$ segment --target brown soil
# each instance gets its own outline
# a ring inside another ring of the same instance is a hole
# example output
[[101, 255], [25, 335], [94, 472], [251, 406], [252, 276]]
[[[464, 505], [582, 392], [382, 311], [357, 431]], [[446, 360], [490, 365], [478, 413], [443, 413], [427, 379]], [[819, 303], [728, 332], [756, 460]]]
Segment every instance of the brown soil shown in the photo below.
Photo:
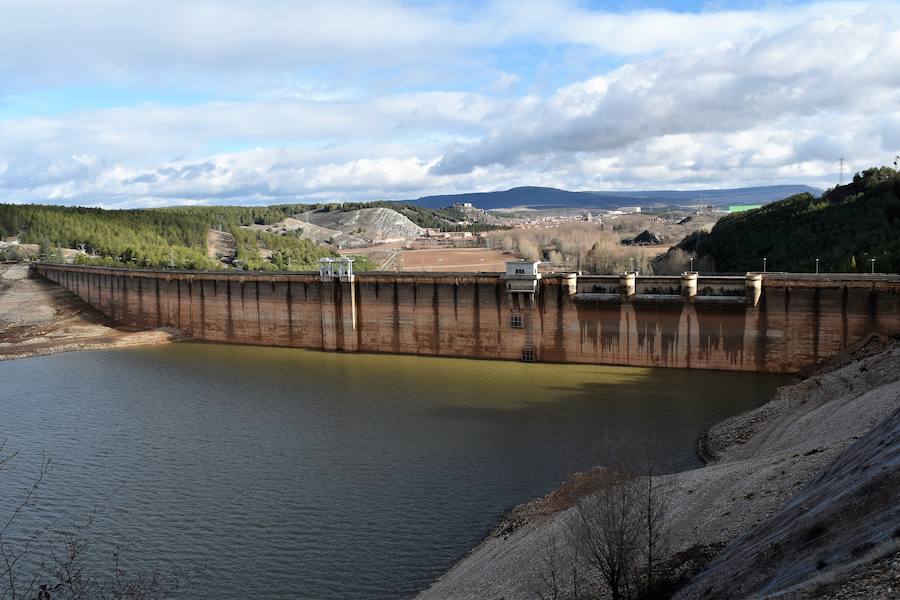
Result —
[[0, 360], [50, 354], [66, 351], [165, 343], [179, 337], [175, 332], [162, 330], [144, 331], [127, 331], [115, 328], [107, 318], [67, 290], [46, 280], [28, 278], [28, 264], [0, 264]]
[[[466, 272], [474, 271], [483, 272], [505, 272], [505, 262], [516, 258], [499, 250], [480, 248], [440, 248], [438, 249], [406, 250], [401, 252], [398, 259], [400, 270], [407, 271]], [[396, 264], [391, 268], [397, 268]]]
[[233, 234], [215, 230], [209, 230], [207, 236], [207, 251], [209, 259], [219, 260], [223, 262], [229, 262], [234, 258], [236, 251], [236, 244]]

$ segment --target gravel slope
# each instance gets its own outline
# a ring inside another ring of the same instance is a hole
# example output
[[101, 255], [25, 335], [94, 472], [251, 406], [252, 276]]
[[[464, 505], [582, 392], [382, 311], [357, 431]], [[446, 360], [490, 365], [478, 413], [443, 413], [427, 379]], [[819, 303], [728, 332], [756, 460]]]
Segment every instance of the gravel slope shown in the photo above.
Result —
[[414, 223], [407, 217], [394, 210], [388, 208], [378, 207], [344, 212], [336, 211], [330, 212], [318, 210], [302, 214], [302, 220], [308, 220], [315, 225], [365, 239], [371, 244], [413, 240], [424, 235], [425, 230]]

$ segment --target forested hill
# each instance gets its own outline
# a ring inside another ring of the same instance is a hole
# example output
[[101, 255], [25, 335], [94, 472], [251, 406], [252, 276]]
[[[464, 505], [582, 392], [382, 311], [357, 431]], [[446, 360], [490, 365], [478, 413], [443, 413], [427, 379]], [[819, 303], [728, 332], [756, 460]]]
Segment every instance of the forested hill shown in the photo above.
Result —
[[748, 212], [729, 215], [719, 220], [710, 232], [693, 234], [680, 242], [678, 248], [711, 259], [717, 272], [739, 272], [761, 270], [763, 257], [767, 258], [768, 270], [777, 271], [812, 272], [815, 268], [815, 259], [819, 258], [821, 272], [869, 272], [871, 257], [876, 259], [875, 270], [880, 272], [900, 273], [900, 174], [892, 168], [871, 168], [856, 175], [850, 183], [825, 192], [819, 199], [805, 192]]
[[209, 230], [216, 229], [231, 233], [238, 242], [234, 265], [240, 268], [258, 270], [298, 270], [317, 269], [318, 258], [337, 255], [332, 249], [298, 237], [274, 235], [259, 231], [248, 231], [241, 226], [275, 222], [296, 211], [297, 206], [261, 207], [193, 207], [133, 210], [108, 210], [89, 208], [31, 205], [0, 205], [0, 239], [17, 238], [20, 242], [40, 245], [41, 259], [58, 261], [61, 249], [83, 249], [85, 253], [77, 258], [82, 263], [144, 267], [173, 267], [195, 269], [223, 268], [222, 263], [207, 256], [207, 237]]
[[[333, 246], [304, 239], [301, 229], [279, 235], [246, 227], [253, 225], [271, 225], [307, 211], [342, 212], [375, 207], [389, 208], [407, 217], [420, 227], [475, 231], [495, 229], [496, 225], [469, 221], [470, 215], [457, 208], [433, 209], [390, 202], [367, 203], [293, 204], [258, 207], [221, 206], [123, 210], [39, 205], [0, 205], [0, 240], [14, 238], [25, 244], [41, 245], [41, 258], [57, 260], [61, 249], [83, 249], [85, 253], [77, 258], [78, 262], [95, 264], [204, 269], [223, 268], [222, 262], [209, 257], [207, 236], [211, 229], [232, 235], [236, 242], [236, 254], [232, 263], [235, 267], [253, 270], [316, 270], [321, 257], [337, 255]], [[359, 258], [356, 267], [362, 271], [372, 266], [365, 259]]]

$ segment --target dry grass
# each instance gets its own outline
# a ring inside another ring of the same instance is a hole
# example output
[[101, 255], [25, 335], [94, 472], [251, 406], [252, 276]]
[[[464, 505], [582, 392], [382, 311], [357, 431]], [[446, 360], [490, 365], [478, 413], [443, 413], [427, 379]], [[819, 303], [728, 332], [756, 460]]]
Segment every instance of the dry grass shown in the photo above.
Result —
[[397, 262], [392, 268], [404, 271], [467, 272], [471, 271], [486, 272], [500, 272], [505, 271], [505, 261], [516, 260], [516, 257], [496, 249], [484, 248], [441, 248], [439, 249], [407, 250], [401, 252], [398, 257]]

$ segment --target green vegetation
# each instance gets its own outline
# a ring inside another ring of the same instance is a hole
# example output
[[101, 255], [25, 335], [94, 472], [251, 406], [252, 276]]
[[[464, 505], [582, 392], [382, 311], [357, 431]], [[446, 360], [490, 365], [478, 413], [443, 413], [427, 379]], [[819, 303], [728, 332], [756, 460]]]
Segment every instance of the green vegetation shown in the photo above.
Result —
[[[364, 208], [383, 207], [399, 211], [421, 227], [438, 228], [448, 231], [484, 231], [498, 228], [485, 224], [457, 225], [466, 215], [455, 208], [432, 210], [412, 205], [389, 202], [336, 204], [291, 204], [263, 207], [187, 207], [134, 210], [105, 210], [97, 208], [67, 207], [40, 205], [0, 205], [0, 238], [17, 238], [24, 244], [40, 245], [39, 259], [44, 260], [62, 260], [62, 249], [79, 249], [85, 251], [75, 259], [79, 264], [162, 268], [221, 269], [226, 267], [219, 261], [208, 257], [207, 234], [213, 228], [232, 234], [237, 244], [234, 268], [251, 270], [316, 270], [318, 258], [339, 255], [332, 249], [291, 234], [282, 236], [242, 228], [251, 225], [268, 225], [309, 210], [348, 211]], [[364, 256], [357, 256], [354, 268], [360, 271], [371, 270], [376, 266]], [[3, 250], [0, 260], [14, 260], [22, 258], [19, 250]]]
[[[298, 205], [273, 207], [195, 207], [137, 210], [107, 210], [88, 208], [33, 205], [0, 205], [0, 238], [18, 237], [21, 243], [40, 245], [39, 258], [43, 260], [61, 260], [62, 248], [85, 250], [76, 258], [77, 263], [139, 267], [205, 269], [220, 269], [226, 266], [207, 256], [207, 235], [210, 228], [230, 232], [237, 241], [236, 267], [257, 270], [315, 270], [320, 256], [338, 256], [332, 249], [294, 236], [281, 236], [241, 229], [245, 225], [273, 223], [299, 211]], [[363, 259], [356, 265], [361, 271], [371, 266]]]
[[323, 204], [309, 205], [308, 209], [319, 209], [329, 211], [339, 211], [343, 212], [368, 208], [388, 208], [396, 211], [410, 219], [415, 224], [424, 228], [439, 229], [443, 231], [454, 232], [466, 231], [473, 232], [491, 231], [506, 228], [501, 226], [478, 223], [472, 223], [465, 225], [457, 225], [461, 221], [465, 221], [470, 217], [463, 211], [453, 207], [434, 209], [425, 208], [420, 206], [395, 202], [377, 201], [366, 203]]
[[[319, 258], [338, 256], [335, 252], [328, 247], [300, 237], [297, 231], [282, 236], [262, 231], [233, 227], [229, 230], [235, 238], [236, 246], [235, 267], [245, 270], [275, 270], [280, 271], [317, 270]], [[374, 270], [375, 266], [366, 256], [354, 256], [354, 269], [358, 271]]]
[[900, 174], [894, 169], [883, 167], [870, 169], [857, 174], [850, 183], [827, 191], [820, 198], [804, 193], [746, 212], [730, 214], [720, 219], [709, 233], [695, 233], [681, 241], [678, 248], [711, 258], [718, 272], [738, 272], [760, 270], [765, 256], [770, 271], [812, 272], [815, 268], [815, 259], [820, 258], [820, 270], [824, 272], [869, 272], [871, 258], [875, 259], [875, 271], [900, 273]]

